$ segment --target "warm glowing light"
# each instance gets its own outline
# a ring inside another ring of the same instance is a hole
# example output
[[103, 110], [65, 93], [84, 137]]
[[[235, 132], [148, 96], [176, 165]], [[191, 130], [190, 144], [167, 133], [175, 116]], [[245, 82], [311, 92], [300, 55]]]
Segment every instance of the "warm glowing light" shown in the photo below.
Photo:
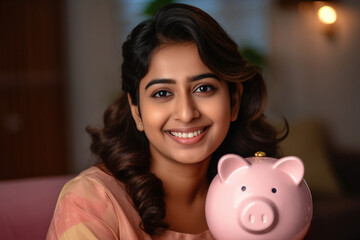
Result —
[[318, 12], [318, 16], [321, 21], [326, 24], [332, 24], [336, 22], [337, 16], [336, 12], [333, 7], [328, 6], [324, 6], [320, 8]]

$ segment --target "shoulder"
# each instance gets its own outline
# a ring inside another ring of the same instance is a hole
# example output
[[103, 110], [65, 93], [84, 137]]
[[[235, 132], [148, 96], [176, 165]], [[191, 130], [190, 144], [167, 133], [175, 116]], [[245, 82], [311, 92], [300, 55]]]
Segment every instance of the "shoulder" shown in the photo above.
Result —
[[85, 170], [65, 184], [59, 196], [57, 204], [63, 207], [69, 206], [84, 210], [92, 215], [103, 218], [107, 213], [117, 220], [120, 215], [122, 219], [127, 218], [134, 218], [139, 221], [137, 212], [134, 208], [132, 202], [125, 189], [124, 184], [109, 174], [97, 167], [93, 166]]
[[82, 196], [87, 198], [91, 197], [100, 198], [109, 198], [112, 194], [112, 190], [116, 189], [116, 191], [120, 191], [122, 194], [126, 194], [123, 185], [116, 179], [112, 176], [106, 173], [97, 167], [94, 166], [87, 169], [82, 172], [77, 176], [65, 184], [61, 192], [59, 198], [59, 202], [63, 198], [70, 195], [75, 196]]
[[48, 233], [48, 239], [57, 239], [64, 236], [68, 236], [75, 237], [72, 235], [74, 230], [82, 235], [77, 234], [76, 237], [87, 237], [91, 239], [88, 233], [93, 231], [87, 231], [90, 229], [100, 229], [102, 225], [106, 225], [107, 229], [101, 230], [110, 239], [117, 235], [118, 229], [118, 225], [116, 221], [116, 214], [114, 214], [114, 207], [108, 190], [106, 185], [110, 183], [107, 176], [101, 170], [96, 167], [91, 167], [78, 175], [65, 184], [59, 196], [52, 221]]
[[[124, 232], [136, 236], [142, 233], [137, 228], [140, 220], [127, 195], [123, 185], [117, 179], [101, 170], [97, 167], [91, 167], [66, 183], [60, 194], [51, 224], [49, 228], [48, 239], [56, 239], [60, 236], [65, 236], [75, 238], [80, 238], [93, 239], [87, 234], [96, 234], [96, 239], [118, 239]], [[58, 236], [53, 238], [49, 236]], [[75, 231], [76, 235], [73, 235]], [[141, 239], [136, 237], [135, 239]]]

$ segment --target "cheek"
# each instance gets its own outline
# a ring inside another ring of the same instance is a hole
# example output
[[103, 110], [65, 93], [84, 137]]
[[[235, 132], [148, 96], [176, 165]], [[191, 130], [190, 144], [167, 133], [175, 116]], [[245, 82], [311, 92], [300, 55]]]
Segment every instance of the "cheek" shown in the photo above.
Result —
[[212, 129], [213, 134], [210, 135], [212, 140], [216, 145], [220, 145], [225, 138], [228, 132], [230, 125], [231, 120], [230, 101], [228, 94], [224, 93], [215, 98], [210, 102], [205, 103], [202, 108], [207, 117], [213, 122]]
[[213, 102], [207, 104], [207, 110], [208, 114], [212, 116], [213, 120], [220, 124], [221, 124], [222, 122], [225, 127], [229, 124], [230, 124], [231, 113], [230, 100], [229, 95], [224, 92], [225, 93], [219, 95], [217, 98], [213, 99]]
[[[220, 104], [216, 105], [211, 105], [214, 106], [210, 108], [211, 110], [211, 114], [219, 121], [231, 122], [230, 121], [231, 114], [230, 107], [230, 102], [228, 101], [222, 101]], [[214, 107], [215, 106], [217, 107]]]
[[222, 139], [223, 140], [227, 134], [229, 129], [231, 120], [230, 117], [230, 111], [228, 105], [223, 105], [223, 107], [222, 108], [218, 108], [216, 112], [214, 107], [214, 109], [213, 113], [216, 118], [214, 120], [217, 124], [216, 123], [218, 134], [217, 132], [219, 139]]
[[143, 123], [145, 130], [152, 128], [161, 128], [161, 126], [165, 123], [168, 118], [169, 114], [167, 108], [163, 106], [159, 107], [159, 105], [157, 104], [148, 104], [150, 103], [144, 104], [144, 102], [141, 106], [141, 114]]

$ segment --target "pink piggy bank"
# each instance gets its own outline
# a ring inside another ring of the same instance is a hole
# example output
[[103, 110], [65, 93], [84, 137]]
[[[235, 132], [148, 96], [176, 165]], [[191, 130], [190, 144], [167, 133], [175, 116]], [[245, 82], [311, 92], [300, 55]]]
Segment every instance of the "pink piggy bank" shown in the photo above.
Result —
[[244, 239], [248, 240], [255, 239], [288, 240], [303, 239], [308, 231], [312, 217], [313, 210], [311, 193], [306, 183], [303, 179], [304, 173], [304, 166], [302, 162], [299, 158], [292, 156], [282, 158], [278, 160], [273, 158], [265, 157], [251, 157], [245, 159], [237, 155], [229, 154], [224, 156], [219, 160], [218, 167], [218, 173], [211, 183], [208, 192], [205, 206], [206, 218], [210, 232], [218, 240]]

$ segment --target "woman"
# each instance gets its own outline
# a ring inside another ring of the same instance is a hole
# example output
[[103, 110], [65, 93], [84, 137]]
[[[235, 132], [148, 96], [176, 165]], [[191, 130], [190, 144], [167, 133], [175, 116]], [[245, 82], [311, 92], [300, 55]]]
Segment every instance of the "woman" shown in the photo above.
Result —
[[277, 157], [277, 132], [264, 120], [265, 88], [263, 80], [257, 68], [248, 65], [239, 53], [237, 45], [233, 42], [216, 21], [204, 12], [194, 7], [182, 4], [170, 4], [159, 10], [154, 18], [140, 23], [131, 33], [123, 46], [122, 83], [123, 92], [119, 99], [106, 110], [104, 117], [104, 127], [100, 129], [90, 128], [86, 129], [92, 138], [91, 150], [100, 160], [99, 164], [88, 169], [65, 185], [60, 195], [48, 235], [49, 239], [212, 239], [206, 224], [204, 206], [208, 185], [216, 173], [217, 161], [225, 153], [235, 153], [244, 157], [251, 156], [258, 150], [264, 151], [270, 156]]

